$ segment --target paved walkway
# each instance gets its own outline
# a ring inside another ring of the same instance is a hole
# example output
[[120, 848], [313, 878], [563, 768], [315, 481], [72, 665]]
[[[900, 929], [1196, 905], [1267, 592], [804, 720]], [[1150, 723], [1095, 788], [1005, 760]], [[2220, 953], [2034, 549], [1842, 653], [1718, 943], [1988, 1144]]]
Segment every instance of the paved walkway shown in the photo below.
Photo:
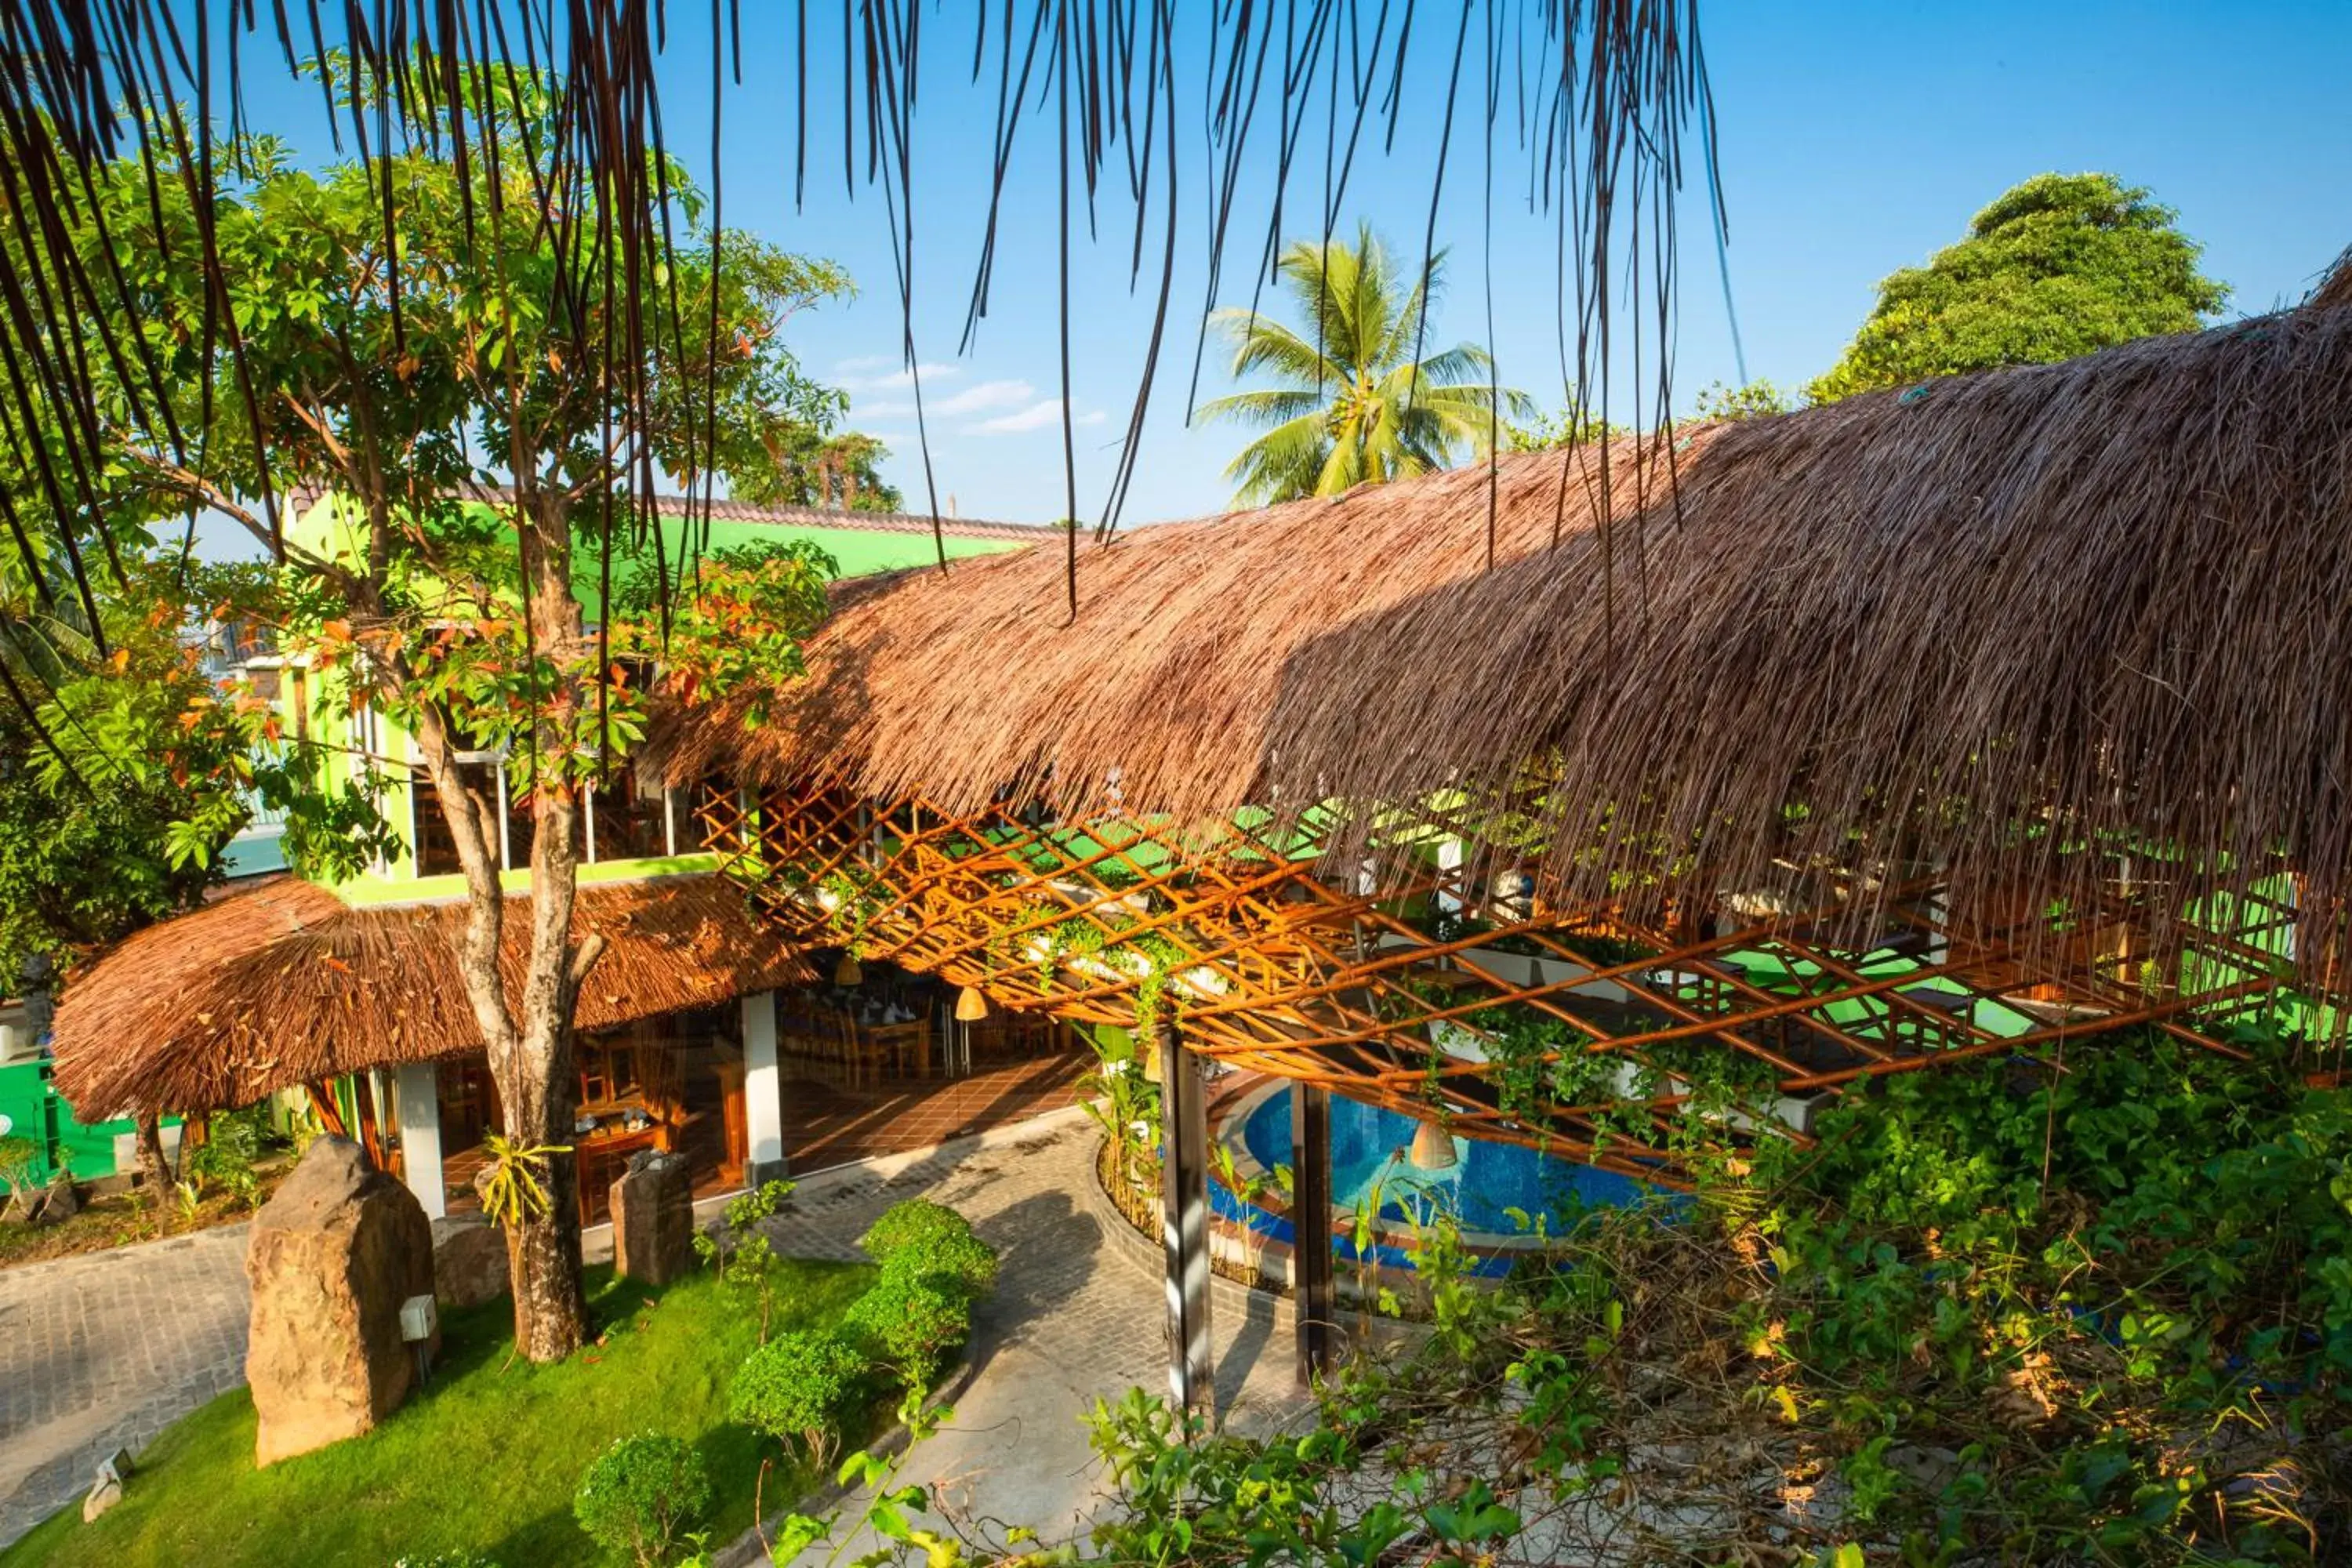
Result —
[[100, 1458], [121, 1447], [136, 1451], [179, 1415], [243, 1382], [248, 1303], [244, 1262], [247, 1227], [242, 1224], [142, 1245], [0, 1270], [0, 1546], [14, 1542], [46, 1516], [86, 1492]]
[[[985, 1517], [1037, 1529], [1048, 1544], [1072, 1539], [1100, 1500], [1099, 1473], [1079, 1418], [1098, 1397], [1115, 1400], [1131, 1386], [1166, 1390], [1165, 1303], [1157, 1256], [1092, 1202], [1094, 1125], [1074, 1111], [1020, 1134], [1006, 1129], [981, 1147], [969, 1142], [894, 1170], [895, 1161], [810, 1185], [772, 1227], [778, 1250], [803, 1256], [856, 1258], [855, 1240], [890, 1203], [924, 1195], [961, 1211], [1002, 1254], [1001, 1285], [976, 1321], [973, 1378], [954, 1400], [955, 1422], [916, 1449], [896, 1484], [936, 1486], [952, 1512], [973, 1523]], [[1292, 1419], [1306, 1408], [1294, 1385], [1288, 1310], [1220, 1280], [1213, 1308], [1219, 1406], [1236, 1429], [1260, 1428]], [[869, 1543], [862, 1541], [841, 1558], [849, 1562]]]

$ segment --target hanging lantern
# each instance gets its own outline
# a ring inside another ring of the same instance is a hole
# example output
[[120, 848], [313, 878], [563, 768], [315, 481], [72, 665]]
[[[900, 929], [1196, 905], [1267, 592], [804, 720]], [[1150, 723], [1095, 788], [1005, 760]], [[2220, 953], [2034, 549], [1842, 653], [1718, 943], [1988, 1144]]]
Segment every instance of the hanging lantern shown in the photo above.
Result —
[[1445, 1128], [1434, 1122], [1424, 1121], [1417, 1128], [1410, 1151], [1410, 1163], [1417, 1169], [1430, 1171], [1450, 1169], [1457, 1165], [1457, 1155], [1453, 1138]]
[[972, 1023], [985, 1018], [989, 1012], [987, 1000], [983, 993], [974, 986], [965, 985], [960, 992], [954, 1013], [955, 1019], [961, 1023]]
[[854, 951], [845, 951], [834, 972], [833, 982], [835, 986], [846, 988], [861, 985], [863, 978], [862, 965]]

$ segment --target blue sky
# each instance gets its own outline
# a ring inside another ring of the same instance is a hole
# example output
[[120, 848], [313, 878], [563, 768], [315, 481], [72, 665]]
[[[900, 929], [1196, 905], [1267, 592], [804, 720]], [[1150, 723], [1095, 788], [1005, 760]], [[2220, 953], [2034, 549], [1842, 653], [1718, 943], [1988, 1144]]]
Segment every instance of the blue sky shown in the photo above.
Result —
[[[2352, 4], [2042, 4], [1710, 5], [1702, 19], [1720, 128], [1731, 280], [1749, 374], [1798, 384], [1828, 365], [1868, 310], [1876, 279], [1958, 237], [1969, 216], [2011, 184], [2042, 171], [2107, 170], [2154, 191], [2207, 247], [2205, 271], [2232, 286], [2232, 313], [2291, 303], [2352, 236], [2352, 97], [2342, 91], [2341, 61], [2352, 56]], [[994, 88], [966, 81], [970, 37], [956, 21], [939, 28], [916, 127], [917, 330], [940, 493], [964, 516], [1040, 521], [1063, 514], [1053, 146], [1046, 122], [1019, 148], [989, 311], [969, 354], [957, 353], [981, 233]], [[888, 474], [919, 507], [924, 490], [904, 375], [886, 213], [877, 188], [845, 195], [836, 141], [814, 137], [806, 203], [795, 209], [791, 188], [793, 127], [782, 8], [744, 3], [746, 84], [726, 97], [724, 194], [728, 223], [848, 264], [864, 295], [796, 317], [787, 336], [808, 369], [852, 392], [852, 423], [890, 441]], [[1072, 374], [1081, 516], [1098, 513], [1139, 374], [1152, 301], [1152, 262], [1139, 294], [1128, 291], [1129, 212], [1109, 205], [1101, 239], [1074, 254]], [[1221, 510], [1231, 490], [1222, 470], [1244, 437], [1233, 427], [1185, 426], [1183, 406], [1205, 284], [1198, 149], [1180, 159], [1187, 196], [1171, 336], [1127, 515], [1136, 522]], [[1492, 310], [1503, 378], [1550, 405], [1560, 403], [1552, 219], [1526, 211], [1527, 157], [1507, 128], [1496, 137]], [[1348, 207], [1417, 258], [1428, 208], [1450, 32], [1416, 47], [1417, 79], [1392, 157], [1359, 166]], [[1432, 343], [1487, 337], [1475, 83], [1465, 91], [1436, 234], [1454, 252]], [[1675, 364], [1679, 405], [1709, 382], [1738, 380], [1712, 238], [1694, 194], [1685, 205]], [[708, 53], [678, 5], [664, 103], [673, 145], [708, 176]], [[1272, 137], [1261, 136], [1219, 303], [1246, 303], [1271, 184]], [[1319, 185], [1319, 146], [1293, 197], [1304, 226]], [[838, 125], [838, 99], [813, 88], [818, 122]], [[294, 103], [265, 90], [255, 103], [258, 124]], [[1202, 396], [1227, 390], [1213, 346]]]

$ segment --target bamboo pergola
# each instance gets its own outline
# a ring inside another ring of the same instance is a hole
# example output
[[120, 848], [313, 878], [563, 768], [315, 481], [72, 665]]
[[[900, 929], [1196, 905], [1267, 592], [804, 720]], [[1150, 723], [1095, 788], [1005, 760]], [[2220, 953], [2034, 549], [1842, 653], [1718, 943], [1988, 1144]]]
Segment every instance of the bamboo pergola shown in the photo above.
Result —
[[2009, 1054], [2053, 1073], [2074, 1037], [2145, 1026], [2228, 1054], [2263, 1025], [2305, 1037], [2305, 1070], [2341, 1066], [2352, 868], [2352, 314], [2331, 291], [2303, 309], [2044, 365], [1958, 376], [1780, 416], [1542, 453], [1131, 534], [1086, 557], [1089, 594], [1072, 614], [1056, 560], [1032, 551], [851, 593], [808, 649], [806, 679], [743, 688], [673, 718], [657, 766], [672, 784], [723, 775], [705, 816], [733, 872], [789, 934], [929, 970], [1009, 1005], [1106, 1025], [1172, 1011], [1192, 1050], [1655, 1180], [1769, 1123], [1802, 1133], [1822, 1098], [1869, 1079]]
[[[2049, 910], [2026, 884], [1958, 911], [1943, 879], [1822, 866], [1797, 881], [1813, 896], [1629, 896], [1602, 908], [1554, 908], [1532, 894], [1539, 854], [1497, 852], [1464, 810], [1384, 810], [1370, 828], [1328, 807], [1288, 818], [1264, 809], [1192, 820], [1112, 810], [1062, 822], [1040, 801], [956, 813], [918, 795], [881, 801], [813, 777], [798, 786], [750, 793], [706, 785], [700, 816], [727, 868], [795, 944], [837, 946], [981, 990], [997, 1005], [1128, 1028], [1164, 1008], [1197, 1053], [1671, 1186], [1695, 1148], [1736, 1146], [1767, 1121], [1802, 1140], [1814, 1105], [1857, 1080], [2006, 1054], [2049, 1067], [2068, 1038], [2145, 1024], [2215, 1051], [2242, 1056], [2231, 1026], [2294, 1005], [2292, 899], [2249, 896], [2183, 922], [2169, 906], [2170, 882], [2118, 866], [2098, 907]], [[1369, 858], [1335, 866], [1327, 851], [1336, 842], [1372, 845]], [[2172, 933], [2162, 959], [2139, 932]]]

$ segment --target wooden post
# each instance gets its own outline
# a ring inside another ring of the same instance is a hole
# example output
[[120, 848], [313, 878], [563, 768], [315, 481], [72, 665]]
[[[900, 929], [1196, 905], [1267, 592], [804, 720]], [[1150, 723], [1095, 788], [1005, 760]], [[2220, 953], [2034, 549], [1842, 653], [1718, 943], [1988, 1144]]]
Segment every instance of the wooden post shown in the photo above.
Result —
[[1211, 1409], [1213, 1403], [1213, 1356], [1210, 1329], [1210, 1247], [1204, 1089], [1197, 1059], [1183, 1048], [1179, 1029], [1164, 1017], [1156, 1029], [1161, 1063], [1163, 1139], [1163, 1243], [1169, 1316], [1170, 1385], [1171, 1399], [1182, 1409]]
[[1293, 1152], [1293, 1230], [1294, 1306], [1297, 1379], [1307, 1388], [1332, 1364], [1336, 1327], [1328, 1089], [1297, 1081], [1290, 1086]]

